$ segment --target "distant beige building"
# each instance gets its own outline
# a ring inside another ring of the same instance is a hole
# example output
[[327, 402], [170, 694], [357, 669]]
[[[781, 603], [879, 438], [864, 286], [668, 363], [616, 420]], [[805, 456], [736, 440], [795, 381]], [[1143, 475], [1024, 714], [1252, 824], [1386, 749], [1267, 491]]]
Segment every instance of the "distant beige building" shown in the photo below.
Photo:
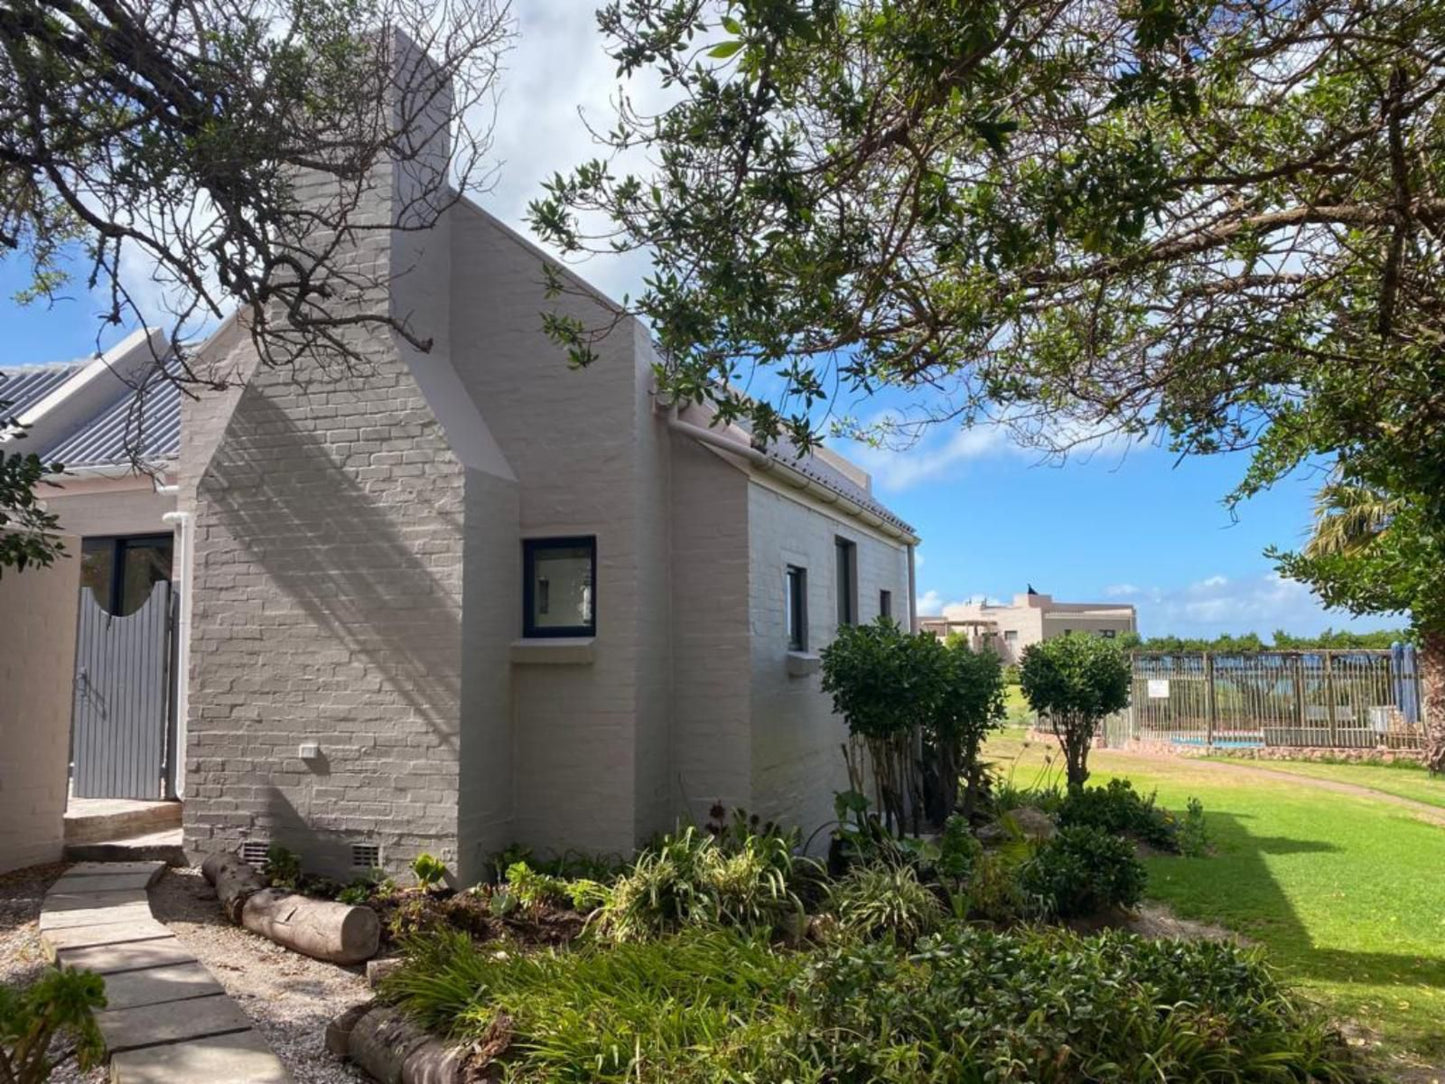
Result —
[[972, 647], [993, 647], [1007, 663], [1017, 662], [1028, 645], [1070, 633], [1091, 633], [1110, 638], [1137, 630], [1137, 615], [1133, 605], [1106, 603], [1068, 603], [1055, 601], [1052, 596], [1031, 591], [1015, 596], [1010, 604], [982, 602], [950, 607], [947, 615], [919, 617], [920, 628], [941, 638], [955, 633], [967, 636]]

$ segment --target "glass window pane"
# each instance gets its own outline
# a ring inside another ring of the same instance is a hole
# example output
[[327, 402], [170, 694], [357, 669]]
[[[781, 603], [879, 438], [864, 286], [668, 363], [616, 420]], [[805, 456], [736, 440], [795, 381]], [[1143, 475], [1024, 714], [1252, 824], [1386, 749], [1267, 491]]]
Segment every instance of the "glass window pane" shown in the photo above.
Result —
[[172, 544], [170, 538], [132, 542], [124, 542], [122, 546], [121, 593], [119, 615], [126, 615], [135, 612], [148, 600], [156, 583], [171, 580], [171, 556]]
[[531, 589], [532, 611], [529, 616], [531, 627], [538, 629], [557, 628], [591, 628], [594, 624], [594, 593], [592, 579], [593, 545], [585, 544], [539, 545], [532, 548]]
[[91, 590], [97, 603], [108, 612], [111, 605], [111, 590], [114, 567], [114, 541], [110, 538], [87, 538], [82, 540], [81, 569], [81, 586]]

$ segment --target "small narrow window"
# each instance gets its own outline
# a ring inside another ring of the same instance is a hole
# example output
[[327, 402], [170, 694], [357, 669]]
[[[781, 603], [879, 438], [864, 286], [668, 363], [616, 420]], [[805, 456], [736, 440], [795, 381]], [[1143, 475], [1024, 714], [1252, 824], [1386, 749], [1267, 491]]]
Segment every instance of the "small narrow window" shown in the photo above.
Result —
[[837, 573], [837, 615], [839, 626], [856, 624], [857, 613], [856, 544], [842, 538], [836, 538]]
[[1016, 630], [1006, 630], [1003, 635], [1004, 641], [1007, 644], [1011, 645], [1016, 644], [1018, 638], [1018, 634]]
[[892, 619], [893, 615], [892, 610], [892, 593], [888, 590], [880, 590], [879, 597], [879, 615], [884, 618], [888, 619]]
[[1112, 639], [1116, 638], [1116, 630], [1112, 629], [1104, 629], [1100, 631], [1100, 635], [1106, 639]]
[[789, 650], [802, 652], [807, 650], [807, 576], [805, 568], [789, 565], [786, 569], [786, 613], [788, 644]]
[[595, 634], [596, 539], [589, 537], [524, 540], [524, 637], [591, 636]]

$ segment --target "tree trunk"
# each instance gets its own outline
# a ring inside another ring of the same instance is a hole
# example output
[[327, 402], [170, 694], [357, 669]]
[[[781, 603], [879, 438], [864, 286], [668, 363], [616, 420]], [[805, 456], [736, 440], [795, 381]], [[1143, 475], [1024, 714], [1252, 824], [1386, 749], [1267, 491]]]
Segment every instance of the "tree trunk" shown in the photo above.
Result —
[[1418, 653], [1422, 699], [1422, 717], [1425, 740], [1425, 762], [1431, 773], [1445, 773], [1445, 628], [1423, 631]]
[[365, 906], [352, 906], [332, 901], [312, 899], [276, 889], [264, 889], [247, 897], [241, 912], [241, 925], [282, 945], [317, 959], [340, 964], [355, 964], [373, 957], [379, 948], [380, 922], [375, 910]]
[[212, 854], [205, 859], [202, 866], [203, 875], [214, 885], [224, 914], [233, 923], [240, 925], [243, 905], [248, 897], [266, 887], [263, 879], [253, 868], [233, 854]]

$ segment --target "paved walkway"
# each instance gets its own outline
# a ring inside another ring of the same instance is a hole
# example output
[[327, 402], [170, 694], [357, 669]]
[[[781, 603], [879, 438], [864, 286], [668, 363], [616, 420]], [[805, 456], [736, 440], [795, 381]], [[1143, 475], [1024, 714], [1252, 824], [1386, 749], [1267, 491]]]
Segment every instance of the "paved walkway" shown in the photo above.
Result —
[[95, 971], [104, 977], [108, 1006], [96, 1017], [111, 1057], [111, 1080], [117, 1084], [290, 1084], [293, 1079], [244, 1014], [209, 973], [150, 912], [147, 890], [165, 868], [161, 861], [80, 863], [69, 868], [47, 893], [40, 916], [41, 937], [47, 953], [60, 966]]

